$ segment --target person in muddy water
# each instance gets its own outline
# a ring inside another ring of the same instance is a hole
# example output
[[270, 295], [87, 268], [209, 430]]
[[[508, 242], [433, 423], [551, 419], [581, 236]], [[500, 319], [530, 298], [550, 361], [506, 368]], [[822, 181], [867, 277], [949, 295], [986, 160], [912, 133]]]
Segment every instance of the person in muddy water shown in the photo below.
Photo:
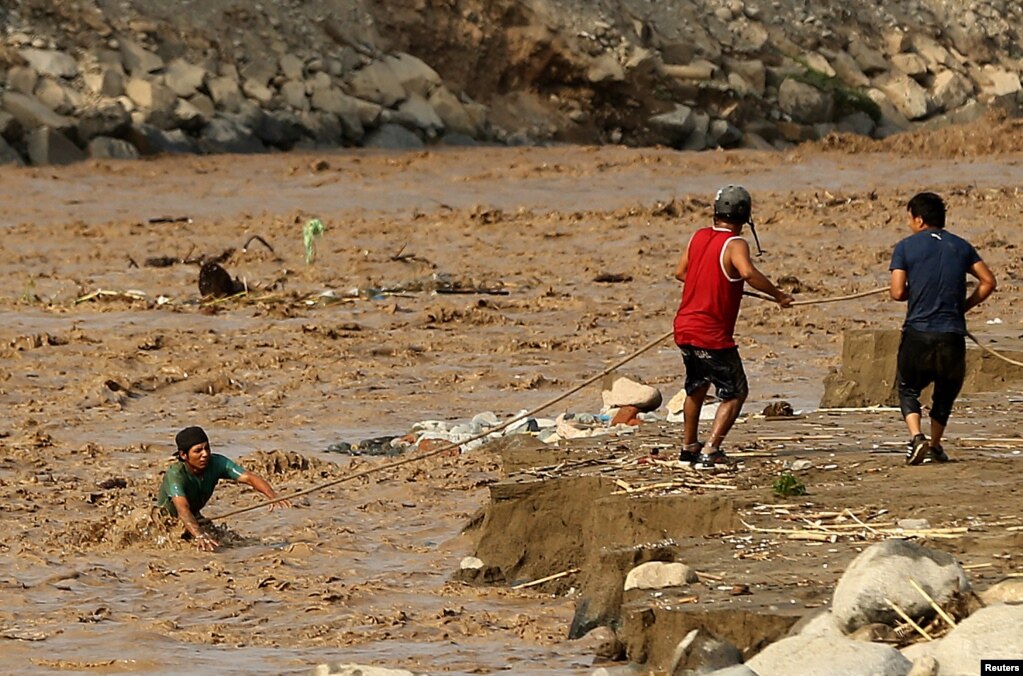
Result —
[[[749, 244], [740, 235], [747, 222], [752, 228], [752, 201], [749, 192], [740, 186], [729, 185], [720, 189], [715, 197], [713, 224], [697, 231], [691, 238], [676, 267], [675, 277], [683, 283], [682, 300], [674, 320], [674, 338], [682, 353], [685, 368], [684, 439], [679, 459], [701, 469], [733, 464], [720, 448], [740, 412], [748, 393], [748, 383], [733, 335], [745, 283], [769, 295], [783, 307], [789, 307], [793, 301], [792, 297], [778, 289], [751, 261]], [[721, 402], [710, 433], [709, 450], [698, 438], [700, 412], [712, 384]]]
[[[245, 469], [225, 456], [211, 453], [208, 437], [202, 427], [192, 426], [182, 430], [176, 435], [177, 461], [166, 470], [158, 496], [157, 506], [171, 516], [179, 518], [187, 534], [201, 551], [213, 551], [220, 543], [200, 527], [201, 510], [210, 499], [219, 480], [223, 478], [247, 484], [270, 500], [275, 500], [278, 496], [268, 482], [258, 475]], [[268, 505], [271, 512], [276, 506], [291, 507], [287, 500]]]
[[[913, 234], [899, 242], [894, 250], [890, 267], [891, 276], [890, 295], [895, 301], [909, 301], [897, 359], [897, 381], [901, 412], [911, 437], [906, 464], [919, 465], [928, 457], [936, 463], [950, 460], [942, 447], [941, 440], [965, 376], [966, 312], [983, 302], [996, 288], [996, 278], [969, 242], [945, 230], [946, 208], [941, 196], [930, 192], [921, 192], [907, 203], [908, 226]], [[934, 383], [930, 412], [930, 440], [922, 432], [920, 394], [923, 389]], [[974, 276], [980, 282], [967, 298], [966, 275]]]

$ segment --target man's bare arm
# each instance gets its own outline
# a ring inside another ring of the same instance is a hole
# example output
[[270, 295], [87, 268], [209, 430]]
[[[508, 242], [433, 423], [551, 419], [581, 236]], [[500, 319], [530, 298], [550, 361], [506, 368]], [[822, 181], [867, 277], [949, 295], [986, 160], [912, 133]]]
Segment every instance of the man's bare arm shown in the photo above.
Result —
[[685, 281], [688, 267], [688, 246], [680, 258], [675, 270], [675, 277], [678, 281], [683, 282]]
[[[278, 497], [276, 493], [267, 481], [257, 474], [247, 471], [236, 480], [240, 483], [243, 483], [250, 486], [263, 495], [269, 500], [274, 500]], [[276, 507], [291, 507], [290, 501], [285, 500], [278, 503], [273, 503], [268, 506], [271, 511]]]
[[979, 280], [979, 284], [971, 295], [967, 300], [966, 307], [966, 312], [980, 304], [990, 296], [997, 289], [997, 283], [995, 277], [986, 264], [982, 261], [979, 261], [970, 268], [969, 273]]
[[173, 496], [171, 500], [177, 512], [178, 516], [185, 528], [194, 538], [198, 548], [205, 551], [211, 551], [219, 545], [218, 542], [203, 532], [191, 510], [187, 499], [182, 496]]
[[751, 259], [749, 245], [745, 240], [735, 239], [727, 245], [726, 257], [737, 274], [754, 288], [769, 295], [783, 307], [790, 307], [793, 301], [792, 297], [779, 289], [764, 275], [756, 268]]
[[907, 275], [905, 270], [897, 269], [891, 270], [890, 297], [896, 301], [904, 301], [908, 299]]

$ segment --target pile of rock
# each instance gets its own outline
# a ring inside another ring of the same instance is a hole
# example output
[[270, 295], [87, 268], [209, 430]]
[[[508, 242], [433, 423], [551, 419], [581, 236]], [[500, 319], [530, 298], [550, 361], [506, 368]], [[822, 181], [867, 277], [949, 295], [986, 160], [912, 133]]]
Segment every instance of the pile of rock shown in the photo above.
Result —
[[0, 163], [64, 164], [88, 158], [130, 158], [159, 153], [250, 153], [306, 147], [360, 146], [382, 148], [418, 148], [431, 142], [465, 145], [490, 138], [486, 108], [447, 89], [439, 75], [419, 58], [403, 53], [369, 56], [350, 49], [339, 49], [333, 58], [302, 59], [295, 55], [270, 53], [239, 65], [211, 58], [193, 61], [180, 57], [165, 61], [155, 48], [127, 37], [111, 37], [105, 49], [76, 51], [57, 49], [53, 43], [31, 40], [26, 33], [8, 36], [13, 62], [0, 81]]

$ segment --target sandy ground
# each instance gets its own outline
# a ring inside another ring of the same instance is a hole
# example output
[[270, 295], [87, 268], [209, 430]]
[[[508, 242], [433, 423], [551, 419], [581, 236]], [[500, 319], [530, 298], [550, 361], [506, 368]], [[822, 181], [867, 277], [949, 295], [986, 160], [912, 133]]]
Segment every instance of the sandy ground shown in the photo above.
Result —
[[[450, 151], [396, 155], [361, 153], [195, 158], [0, 171], [0, 352], [0, 403], [0, 499], [7, 527], [0, 537], [0, 583], [8, 601], [0, 611], [5, 662], [12, 670], [279, 673], [330, 660], [389, 663], [423, 671], [580, 673], [591, 661], [590, 649], [564, 640], [573, 610], [572, 598], [453, 585], [448, 578], [473, 545], [460, 531], [499, 474], [496, 459], [485, 453], [438, 459], [313, 496], [288, 512], [248, 514], [229, 521], [229, 544], [216, 554], [200, 554], [152, 526], [147, 513], [179, 427], [205, 425], [217, 449], [265, 473], [280, 489], [297, 490], [344, 472], [351, 459], [321, 453], [330, 442], [405, 431], [417, 419], [463, 419], [485, 409], [507, 416], [550, 397], [669, 328], [680, 292], [671, 271], [691, 231], [707, 222], [714, 188], [740, 181], [752, 190], [764, 253], [760, 266], [808, 299], [885, 285], [891, 246], [906, 234], [903, 204], [917, 189], [937, 189], [949, 198], [951, 228], [973, 241], [1000, 278], [1000, 292], [970, 318], [975, 332], [1018, 344], [1020, 317], [1012, 308], [1020, 286], [1021, 155], [935, 156], [802, 150], [794, 154], [712, 153], [689, 155], [660, 150], [553, 148]], [[807, 409], [817, 404], [824, 374], [839, 361], [843, 328], [898, 326], [903, 307], [867, 299], [784, 311], [748, 300], [738, 330], [753, 389], [750, 411], [779, 396]], [[247, 297], [200, 305], [195, 263], [150, 268], [147, 258], [217, 256], [229, 250], [223, 265], [250, 286]], [[672, 395], [683, 381], [677, 350], [666, 344], [626, 369]], [[305, 264], [301, 228], [313, 216], [327, 224], [312, 265]], [[858, 441], [877, 443], [903, 439], [897, 418], [865, 426]], [[207, 513], [252, 503], [253, 495], [222, 486]], [[508, 295], [429, 293], [438, 278]], [[591, 389], [564, 402], [562, 410], [595, 411], [599, 395]], [[74, 300], [100, 289], [141, 296]], [[992, 415], [971, 421], [971, 434], [987, 436]], [[593, 282], [601, 272], [632, 276], [618, 285]], [[900, 501], [880, 484], [871, 504]], [[254, 233], [268, 240], [275, 252], [243, 243]], [[109, 479], [123, 479], [123, 488], [99, 488]]]

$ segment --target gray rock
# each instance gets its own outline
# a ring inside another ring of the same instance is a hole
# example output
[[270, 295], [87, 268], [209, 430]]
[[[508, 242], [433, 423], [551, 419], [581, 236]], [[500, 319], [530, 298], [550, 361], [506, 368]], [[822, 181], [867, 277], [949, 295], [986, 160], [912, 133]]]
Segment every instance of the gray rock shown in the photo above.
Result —
[[[865, 91], [868, 98], [872, 100], [880, 108], [881, 116], [877, 124], [878, 128], [885, 127], [898, 131], [907, 129], [910, 125], [909, 121], [895, 106], [886, 94], [882, 90], [872, 88]], [[877, 130], [875, 130], [875, 137], [879, 137]]]
[[758, 676], [757, 673], [744, 664], [739, 664], [734, 666], [728, 667], [707, 673], [705, 676]]
[[251, 80], [265, 87], [277, 74], [279, 69], [279, 63], [277, 57], [270, 53], [266, 53], [250, 63], [242, 67], [240, 71], [240, 77], [247, 81]]
[[24, 166], [24, 159], [0, 136], [0, 166]]
[[334, 87], [315, 90], [311, 98], [312, 107], [317, 110], [335, 115], [339, 119], [345, 136], [354, 141], [361, 139], [364, 133], [357, 100]]
[[310, 102], [306, 93], [306, 86], [305, 82], [297, 80], [290, 80], [281, 85], [281, 93], [287, 105], [300, 111], [306, 111], [310, 110]]
[[844, 133], [851, 133], [866, 136], [870, 136], [873, 132], [875, 128], [875, 124], [872, 118], [867, 114], [861, 111], [857, 111], [840, 119], [837, 125], [837, 130]]
[[232, 116], [225, 116], [212, 119], [203, 129], [198, 141], [200, 149], [207, 153], [225, 153], [248, 154], [265, 152], [266, 148], [251, 129], [241, 123]]
[[188, 99], [188, 102], [200, 111], [204, 115], [207, 120], [215, 116], [216, 107], [213, 101], [207, 96], [203, 94], [198, 94]]
[[844, 83], [849, 86], [860, 88], [870, 86], [870, 79], [865, 75], [858, 62], [851, 55], [844, 51], [838, 50], [831, 55], [830, 63], [832, 64], [838, 78]]
[[884, 72], [888, 70], [888, 63], [883, 54], [869, 46], [867, 43], [859, 39], [853, 39], [849, 45], [849, 52], [864, 73], [869, 76], [875, 74]]
[[698, 629], [693, 629], [679, 642], [673, 654], [670, 673], [674, 676], [692, 676], [716, 672], [718, 670], [742, 664], [742, 654], [733, 644], [718, 639]]
[[108, 98], [115, 98], [124, 94], [125, 79], [122, 70], [118, 67], [105, 66], [96, 72], [86, 73], [83, 77], [86, 86], [96, 95]]
[[160, 70], [165, 66], [162, 58], [146, 49], [136, 42], [126, 39], [121, 39], [120, 46], [123, 66], [130, 75], [137, 77], [142, 77]]
[[135, 124], [128, 134], [128, 139], [139, 151], [143, 155], [172, 154], [190, 154], [197, 153], [199, 149], [194, 140], [179, 129], [171, 131], [165, 131], [154, 126], [146, 124]]
[[747, 84], [753, 94], [760, 97], [764, 95], [766, 88], [766, 68], [763, 62], [758, 59], [749, 60], [729, 59], [725, 63], [727, 68], [731, 74], [736, 74]]
[[831, 121], [834, 110], [834, 99], [831, 93], [822, 91], [808, 84], [789, 78], [781, 84], [778, 96], [779, 108], [786, 114], [796, 121], [805, 124], [811, 124]]
[[943, 67], [950, 67], [956, 64], [955, 60], [946, 48], [930, 37], [919, 33], [913, 35], [912, 40], [913, 48], [928, 64], [929, 69], [936, 73], [940, 71]]
[[270, 103], [273, 98], [273, 93], [268, 87], [254, 79], [249, 78], [243, 83], [242, 90], [245, 95], [265, 106]]
[[129, 113], [118, 101], [103, 103], [96, 107], [86, 109], [79, 115], [77, 131], [78, 138], [85, 143], [98, 136], [120, 137], [126, 134], [130, 128], [131, 120]]
[[760, 676], [790, 676], [795, 673], [817, 676], [848, 676], [852, 674], [869, 674], [873, 676], [905, 676], [913, 664], [893, 647], [831, 636], [800, 636], [787, 637], [772, 644], [749, 660], [746, 665]]
[[364, 128], [373, 128], [381, 124], [384, 108], [378, 104], [360, 99], [355, 99], [355, 104], [358, 111], [359, 118]]
[[473, 137], [460, 133], [454, 132], [450, 132], [443, 135], [439, 142], [445, 145], [455, 147], [475, 147], [481, 145]]
[[333, 147], [341, 145], [344, 133], [339, 118], [334, 114], [315, 111], [299, 112], [298, 117], [311, 140], [314, 147]]
[[203, 128], [214, 115], [211, 105], [209, 110], [204, 110], [191, 101], [184, 99], [178, 99], [174, 111], [175, 122], [174, 126], [190, 132], [197, 132]]
[[841, 637], [845, 635], [833, 613], [826, 609], [820, 609], [818, 612], [806, 615], [789, 630], [789, 636], [799, 635], [805, 637]]
[[57, 114], [33, 97], [18, 93], [8, 91], [2, 96], [3, 108], [19, 122], [22, 128], [29, 131], [44, 126], [59, 130], [68, 130], [74, 126], [74, 119]]
[[917, 54], [909, 53], [897, 54], [892, 57], [892, 64], [901, 71], [906, 74], [912, 76], [920, 76], [926, 74], [928, 70], [927, 62], [922, 57]]
[[909, 120], [916, 120], [927, 116], [929, 112], [927, 92], [913, 79], [902, 73], [890, 73], [876, 81], [876, 86], [885, 93], [894, 106]]
[[188, 62], [182, 59], [174, 59], [167, 67], [164, 77], [164, 84], [178, 96], [187, 98], [195, 95], [204, 84], [208, 74], [206, 69]]
[[936, 75], [930, 89], [930, 95], [936, 107], [942, 111], [950, 111], [958, 108], [964, 104], [973, 93], [973, 84], [969, 79], [952, 70], [945, 70]]
[[692, 108], [679, 104], [675, 104], [675, 111], [661, 114], [651, 117], [648, 121], [649, 126], [663, 136], [668, 143], [674, 146], [681, 146], [685, 141], [694, 128], [695, 121]]
[[690, 567], [678, 562], [668, 562], [652, 561], [637, 566], [629, 571], [624, 582], [624, 591], [635, 589], [660, 589], [685, 586], [699, 581], [697, 574]]
[[230, 77], [223, 76], [208, 79], [207, 86], [210, 96], [218, 109], [230, 113], [237, 112], [241, 105], [243, 98], [242, 94], [238, 86], [237, 80]]
[[350, 75], [349, 84], [353, 95], [359, 98], [372, 101], [386, 107], [391, 107], [404, 100], [407, 94], [403, 86], [387, 63], [379, 61], [374, 62]]
[[891, 600], [914, 618], [934, 616], [933, 609], [909, 583], [912, 578], [940, 604], [948, 603], [957, 595], [969, 591], [970, 586], [963, 569], [953, 556], [945, 552], [928, 549], [916, 543], [902, 540], [889, 540], [870, 546], [854, 559], [839, 581], [834, 593], [832, 610], [844, 631], [850, 632], [863, 625], [876, 622], [893, 625], [900, 619], [884, 599]]
[[7, 72], [7, 79], [6, 83], [8, 88], [17, 92], [27, 95], [33, 95], [39, 79], [38, 73], [33, 68], [26, 66], [13, 66]]
[[433, 138], [444, 130], [444, 123], [427, 100], [418, 94], [412, 93], [400, 105], [398, 110], [405, 115], [412, 127], [425, 133], [428, 137]]
[[304, 77], [304, 61], [291, 53], [283, 55], [280, 59], [280, 69], [284, 76], [290, 80], [302, 80]]
[[0, 137], [10, 140], [21, 138], [22, 129], [21, 125], [15, 117], [4, 110], [0, 110]]
[[263, 114], [254, 130], [258, 138], [268, 145], [284, 150], [288, 150], [295, 146], [303, 137], [305, 130], [299, 118], [294, 112], [287, 110], [278, 110], [274, 111], [267, 111]]
[[67, 115], [73, 113], [75, 106], [68, 91], [57, 81], [48, 77], [40, 78], [34, 94], [36, 99], [55, 112], [62, 115]]
[[734, 148], [742, 142], [743, 134], [741, 130], [724, 119], [715, 119], [711, 121], [708, 133], [708, 137], [712, 145], [724, 148]]
[[939, 676], [958, 676], [977, 673], [981, 659], [1020, 659], [1023, 654], [1023, 605], [1006, 605], [992, 605], [977, 611], [964, 620], [941, 640], [939, 645], [932, 653], [939, 663]]
[[177, 103], [177, 97], [174, 92], [167, 87], [154, 81], [133, 77], [128, 82], [125, 89], [127, 96], [140, 108], [150, 112], [149, 117], [158, 118], [165, 118], [171, 116]]
[[99, 159], [112, 159], [127, 160], [136, 159], [140, 156], [138, 150], [130, 143], [122, 139], [99, 136], [90, 141], [87, 148], [89, 157]]
[[708, 134], [710, 123], [710, 115], [702, 111], [694, 111], [693, 116], [693, 128], [681, 149], [688, 151], [701, 151], [707, 148], [709, 142], [708, 138]]
[[393, 73], [404, 90], [411, 94], [416, 94], [424, 98], [430, 95], [433, 89], [442, 85], [441, 79], [434, 69], [416, 57], [405, 53], [398, 53], [391, 56], [385, 57], [384, 61]]
[[78, 65], [74, 58], [66, 53], [54, 50], [44, 50], [27, 48], [18, 51], [19, 53], [37, 73], [57, 78], [74, 78], [78, 73]]
[[444, 127], [448, 132], [460, 134], [470, 137], [474, 137], [478, 134], [478, 130], [472, 118], [460, 100], [449, 90], [443, 86], [435, 88], [430, 95], [429, 102], [442, 122]]
[[399, 125], [388, 123], [367, 135], [363, 142], [364, 147], [399, 150], [418, 149], [425, 147], [423, 141], [414, 133]]
[[823, 74], [829, 77], [837, 77], [837, 72], [832, 66], [826, 57], [817, 52], [809, 52], [804, 57], [807, 65], [813, 70]]
[[27, 135], [27, 148], [29, 158], [32, 164], [37, 166], [48, 165], [66, 165], [86, 159], [86, 154], [60, 131], [50, 127], [43, 126], [35, 129]]

